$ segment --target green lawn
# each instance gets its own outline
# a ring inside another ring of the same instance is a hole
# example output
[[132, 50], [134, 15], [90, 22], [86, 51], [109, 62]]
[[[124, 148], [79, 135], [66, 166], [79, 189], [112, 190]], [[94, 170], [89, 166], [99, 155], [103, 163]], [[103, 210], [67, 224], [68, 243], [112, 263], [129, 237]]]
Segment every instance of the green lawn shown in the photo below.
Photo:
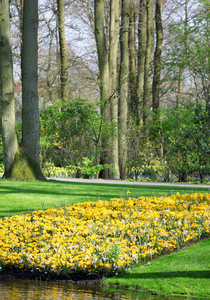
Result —
[[128, 194], [133, 197], [144, 196], [155, 196], [168, 194], [202, 192], [209, 192], [210, 188], [174, 187], [132, 185], [125, 184], [125, 185], [94, 183], [87, 183], [69, 182], [49, 180], [47, 181], [30, 181], [26, 182], [22, 181], [20, 182], [0, 179], [0, 217], [9, 216], [16, 214], [24, 213], [38, 209], [57, 207], [70, 205], [74, 203], [87, 201], [108, 200], [111, 198], [121, 197], [125, 197], [128, 190], [132, 193]]
[[123, 287], [145, 291], [150, 291], [154, 293], [168, 295], [186, 295], [190, 299], [196, 299], [191, 297], [210, 299], [210, 237], [209, 239], [201, 240], [200, 242], [189, 247], [187, 246], [177, 252], [157, 258], [143, 265], [133, 267], [130, 273], [121, 274], [115, 277], [109, 278], [105, 281], [105, 285], [108, 286]]

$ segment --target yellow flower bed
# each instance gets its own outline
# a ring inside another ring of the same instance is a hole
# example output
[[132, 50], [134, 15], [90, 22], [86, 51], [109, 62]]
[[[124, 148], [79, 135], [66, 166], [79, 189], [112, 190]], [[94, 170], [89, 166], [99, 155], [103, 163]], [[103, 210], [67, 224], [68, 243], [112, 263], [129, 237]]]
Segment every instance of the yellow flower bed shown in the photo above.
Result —
[[161, 197], [146, 197], [122, 199], [112, 199], [108, 201], [89, 202], [81, 203], [59, 209], [39, 210], [29, 214], [6, 217], [0, 221], [0, 269], [15, 268], [36, 272], [66, 274], [76, 271], [82, 271], [88, 273], [94, 272], [100, 274], [116, 273], [126, 268], [132, 263], [150, 259], [164, 252], [178, 247], [188, 241], [199, 239], [203, 235], [208, 235], [210, 231], [210, 194], [195, 193], [195, 194], [176, 195]]

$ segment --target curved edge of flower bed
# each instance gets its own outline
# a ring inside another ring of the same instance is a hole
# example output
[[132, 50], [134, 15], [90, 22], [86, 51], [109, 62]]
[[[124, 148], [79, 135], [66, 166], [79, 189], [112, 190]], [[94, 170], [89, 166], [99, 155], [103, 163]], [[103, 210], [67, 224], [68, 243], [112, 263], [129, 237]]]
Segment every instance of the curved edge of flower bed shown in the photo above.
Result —
[[92, 275], [83, 273], [71, 273], [67, 275], [59, 275], [51, 273], [47, 274], [39, 273], [41, 272], [32, 273], [28, 271], [14, 270], [5, 270], [0, 273], [0, 280], [14, 280], [18, 279], [23, 280], [46, 281], [64, 281], [78, 284], [91, 285], [100, 285], [102, 281], [102, 278], [100, 278], [96, 275]]
[[[38, 271], [33, 273], [28, 271], [25, 271], [17, 269], [9, 270], [10, 269], [0, 272], [0, 280], [23, 280], [46, 281], [52, 281], [57, 282], [61, 281], [70, 282], [73, 284], [93, 286], [98, 286], [103, 284], [103, 280], [106, 279], [103, 275], [100, 276], [96, 274], [90, 274], [82, 272], [77, 272], [79, 273], [74, 272], [70, 273], [67, 275], [51, 273], [45, 274]], [[192, 241], [189, 241], [178, 248], [173, 249], [159, 255], [153, 258], [152, 260], [159, 258], [159, 257], [169, 255], [174, 252], [177, 252], [185, 247], [188, 247], [194, 244], [196, 244], [205, 239], [210, 239], [210, 235], [205, 235], [200, 237], [200, 239]], [[115, 288], [119, 288], [118, 284], [117, 286], [109, 284], [111, 285], [108, 286]], [[146, 262], [140, 262], [143, 264], [147, 264], [148, 260], [144, 261]], [[120, 288], [126, 289], [126, 287], [124, 286]]]

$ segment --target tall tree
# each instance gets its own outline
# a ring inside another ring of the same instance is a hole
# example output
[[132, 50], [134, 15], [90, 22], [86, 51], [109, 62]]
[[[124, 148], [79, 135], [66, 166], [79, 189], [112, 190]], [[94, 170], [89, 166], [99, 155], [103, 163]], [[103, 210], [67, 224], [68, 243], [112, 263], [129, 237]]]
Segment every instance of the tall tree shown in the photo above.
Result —
[[152, 96], [153, 111], [156, 115], [158, 108], [159, 110], [159, 93], [160, 81], [161, 61], [161, 57], [163, 40], [163, 36], [162, 17], [162, 0], [156, 0], [155, 18], [156, 30], [156, 44], [154, 56], [154, 72], [153, 77]]
[[24, 1], [23, 12], [23, 19], [22, 42], [21, 60], [22, 80], [22, 139], [21, 146], [28, 159], [29, 164], [34, 174], [35, 178], [40, 179], [44, 179], [40, 169], [39, 158], [39, 144], [40, 140], [39, 121], [39, 111], [38, 88], [38, 75], [37, 71], [38, 55], [38, 39], [37, 35], [38, 31], [38, 0], [28, 0]]
[[146, 13], [147, 17], [146, 22], [146, 34], [147, 38], [146, 42], [145, 57], [144, 76], [144, 83], [143, 102], [143, 122], [145, 129], [145, 138], [147, 141], [148, 137], [148, 130], [147, 126], [148, 112], [148, 105], [150, 93], [149, 89], [150, 87], [149, 81], [149, 77], [150, 61], [151, 57], [152, 37], [152, 17], [151, 0], [147, 0], [146, 7]]
[[67, 45], [65, 35], [65, 22], [64, 5], [64, 1], [62, 0], [57, 0], [58, 12], [58, 17], [59, 37], [60, 50], [61, 70], [61, 97], [62, 99], [67, 98], [68, 98], [68, 56]]
[[138, 111], [137, 119], [137, 123], [139, 123], [140, 117], [140, 111], [143, 101], [144, 80], [145, 59], [146, 39], [146, 18], [147, 20], [146, 13], [146, 0], [140, 0], [139, 3], [139, 10], [138, 31], [138, 71], [136, 87], [137, 99], [137, 113]]
[[121, 19], [122, 25], [121, 23], [120, 46], [121, 53], [120, 68], [120, 92], [119, 115], [119, 156], [120, 176], [123, 180], [126, 176], [127, 152], [127, 137], [126, 139], [127, 132], [127, 128], [128, 106], [128, 86], [129, 64], [129, 56], [128, 39], [129, 17], [129, 2], [126, 0], [122, 0]]
[[153, 133], [153, 138], [156, 140], [157, 144], [157, 150], [160, 155], [159, 138], [159, 117], [160, 119], [159, 112], [159, 105], [160, 107], [159, 98], [160, 83], [161, 63], [161, 57], [163, 40], [163, 36], [162, 15], [162, 0], [156, 0], [155, 16], [156, 32], [156, 44], [154, 56], [154, 72], [153, 76], [152, 93], [152, 100], [153, 116], [153, 120], [156, 125], [156, 129]]
[[110, 42], [109, 49], [109, 61], [110, 83], [111, 105], [111, 119], [115, 126], [114, 129], [112, 141], [112, 153], [111, 162], [113, 166], [114, 170], [113, 178], [120, 178], [119, 171], [118, 146], [118, 99], [117, 68], [117, 56], [118, 48], [119, 26], [119, 0], [110, 0], [110, 33], [109, 38]]
[[[105, 33], [105, 28], [104, 23], [105, 25], [104, 8], [104, 0], [94, 0], [94, 9], [95, 31], [95, 36], [97, 49], [99, 68], [99, 83], [100, 89], [101, 111], [102, 117], [108, 124], [111, 122], [110, 103], [110, 99], [109, 94], [110, 90], [109, 79], [109, 52], [107, 48], [107, 37]], [[108, 137], [102, 136], [102, 147], [103, 149], [101, 155], [101, 163], [104, 164], [110, 163], [110, 142]], [[109, 178], [109, 173], [108, 169], [101, 171], [101, 178]]]
[[132, 115], [135, 119], [136, 121], [138, 118], [138, 112], [136, 90], [136, 60], [135, 31], [135, 22], [134, 5], [133, 0], [129, 0], [129, 32], [128, 37], [129, 37], [128, 41], [129, 45], [129, 107]]
[[15, 108], [14, 95], [13, 72], [12, 53], [11, 48], [10, 25], [10, 21], [9, 0], [1, 0], [0, 3], [0, 125], [2, 138], [3, 142], [4, 164], [5, 170], [4, 177], [8, 177], [11, 169], [12, 164], [14, 163], [15, 157], [18, 151], [18, 143], [16, 134], [15, 123]]

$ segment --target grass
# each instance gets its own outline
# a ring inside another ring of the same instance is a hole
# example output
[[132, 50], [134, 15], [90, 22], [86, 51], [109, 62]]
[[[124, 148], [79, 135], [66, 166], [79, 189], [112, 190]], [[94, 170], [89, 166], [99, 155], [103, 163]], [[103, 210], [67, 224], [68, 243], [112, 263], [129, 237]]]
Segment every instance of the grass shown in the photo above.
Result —
[[112, 286], [124, 288], [138, 289], [142, 291], [150, 291], [154, 293], [168, 295], [175, 295], [179, 296], [184, 295], [209, 299], [210, 295], [210, 238], [201, 241], [189, 247], [187, 246], [177, 252], [172, 253], [155, 259], [143, 265], [133, 267], [131, 273], [126, 273], [110, 278], [105, 281], [105, 286]]
[[160, 186], [134, 185], [126, 184], [122, 185], [98, 183], [87, 183], [69, 182], [49, 180], [47, 181], [13, 181], [0, 179], [0, 218], [7, 216], [29, 212], [39, 209], [54, 208], [81, 202], [88, 201], [107, 200], [118, 197], [124, 197], [129, 189], [130, 195], [134, 197], [145, 196], [171, 195], [179, 192], [180, 194], [198, 192], [209, 192], [209, 188], [201, 187], [203, 188], [183, 187]]
[[[9, 216], [28, 212], [40, 209], [59, 207], [85, 201], [109, 200], [110, 198], [121, 197], [125, 197], [128, 190], [130, 191], [130, 195], [135, 197], [142, 196], [154, 196], [181, 193], [179, 194], [201, 192], [209, 192], [209, 188], [178, 187], [152, 186], [147, 186], [107, 184], [66, 182], [49, 180], [45, 182], [31, 181], [33, 182], [20, 182], [0, 179], [0, 217]], [[126, 273], [110, 278], [105, 281], [105, 286], [126, 287], [133, 289], [139, 289], [142, 291], [150, 291], [154, 293], [168, 295], [187, 295], [191, 300], [191, 296], [209, 299], [210, 295], [210, 239], [205, 239], [196, 244], [184, 248], [178, 252], [163, 256], [153, 260], [148, 264], [134, 266], [131, 273]]]

